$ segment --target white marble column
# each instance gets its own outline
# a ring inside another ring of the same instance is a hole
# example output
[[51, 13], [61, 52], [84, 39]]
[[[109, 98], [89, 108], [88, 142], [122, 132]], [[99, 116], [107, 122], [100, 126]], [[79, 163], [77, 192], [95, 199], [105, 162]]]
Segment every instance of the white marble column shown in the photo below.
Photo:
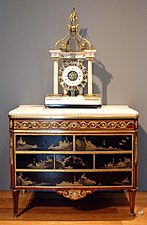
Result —
[[89, 60], [88, 58], [88, 94], [91, 95], [92, 93], [92, 60], [91, 59]]
[[54, 73], [53, 82], [54, 80], [53, 85], [53, 94], [57, 95], [59, 91], [58, 88], [58, 66], [59, 60], [61, 56], [61, 50], [57, 49], [53, 49], [48, 51], [51, 53], [51, 58], [53, 59], [54, 63]]
[[54, 94], [58, 94], [58, 59], [54, 59], [54, 85], [53, 88], [54, 86], [53, 91]]

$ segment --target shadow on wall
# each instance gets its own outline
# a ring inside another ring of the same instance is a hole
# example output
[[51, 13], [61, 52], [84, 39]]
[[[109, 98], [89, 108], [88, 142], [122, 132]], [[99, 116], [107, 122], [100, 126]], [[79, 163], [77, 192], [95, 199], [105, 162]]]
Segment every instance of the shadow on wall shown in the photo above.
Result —
[[[107, 86], [108, 86], [110, 82], [113, 77], [112, 74], [109, 73], [106, 69], [103, 63], [97, 60], [96, 60], [93, 66], [93, 76], [94, 88], [94, 92], [97, 93], [101, 93], [102, 99], [102, 104], [107, 104]], [[101, 88], [100, 86], [101, 84]]]
[[[100, 94], [102, 98], [102, 104], [107, 104], [107, 86], [108, 86], [110, 82], [113, 77], [112, 74], [107, 71], [103, 63], [96, 59], [93, 64], [93, 89], [95, 94]], [[90, 40], [90, 38], [87, 31], [89, 30], [86, 28], [81, 28], [79, 33], [82, 37], [83, 38], [87, 38], [85, 39]]]

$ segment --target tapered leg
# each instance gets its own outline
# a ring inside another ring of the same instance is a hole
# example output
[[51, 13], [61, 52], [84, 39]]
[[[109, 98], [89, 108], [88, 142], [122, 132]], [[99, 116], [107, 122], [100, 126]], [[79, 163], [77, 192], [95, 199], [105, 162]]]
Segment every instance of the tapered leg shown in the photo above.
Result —
[[130, 206], [130, 216], [134, 217], [135, 215], [134, 209], [135, 207], [135, 203], [136, 193], [136, 189], [130, 189], [132, 190], [128, 190], [129, 194]]
[[20, 190], [13, 190], [12, 188], [11, 192], [12, 191], [13, 205], [13, 215], [16, 219], [18, 212], [18, 203]]

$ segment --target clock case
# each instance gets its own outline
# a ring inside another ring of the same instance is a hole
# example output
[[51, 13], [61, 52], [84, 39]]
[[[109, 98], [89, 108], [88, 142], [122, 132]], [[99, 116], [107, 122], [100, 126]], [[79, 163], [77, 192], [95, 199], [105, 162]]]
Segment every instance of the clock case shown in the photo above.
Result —
[[91, 108], [96, 108], [101, 106], [101, 98], [99, 94], [93, 94], [92, 85], [92, 66], [95, 56], [96, 50], [92, 46], [90, 42], [84, 37], [79, 34], [79, 24], [77, 24], [77, 13], [74, 7], [69, 17], [70, 19], [70, 25], [67, 25], [68, 32], [65, 37], [57, 41], [54, 48], [49, 51], [53, 60], [54, 64], [54, 77], [53, 94], [48, 94], [45, 98], [45, 107], [65, 107], [82, 108], [80, 107], [86, 108], [90, 107]]

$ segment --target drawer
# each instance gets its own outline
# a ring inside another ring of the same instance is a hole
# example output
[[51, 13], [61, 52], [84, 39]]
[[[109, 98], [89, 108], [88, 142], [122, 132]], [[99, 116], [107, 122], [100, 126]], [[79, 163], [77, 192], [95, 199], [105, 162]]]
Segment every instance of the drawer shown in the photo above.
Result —
[[132, 135], [126, 135], [110, 134], [106, 135], [103, 134], [99, 135], [88, 135], [80, 136], [82, 135], [76, 136], [76, 150], [79, 151], [113, 151], [118, 150], [116, 151], [123, 150], [132, 150]]
[[16, 150], [33, 150], [38, 151], [42, 150], [53, 151], [60, 151], [62, 150], [67, 151], [65, 150], [72, 151], [73, 149], [73, 136], [67, 135], [30, 135], [26, 135], [22, 134], [24, 135], [16, 135]]
[[100, 187], [100, 186], [104, 187], [115, 186], [119, 187], [118, 186], [122, 187], [123, 186], [131, 186], [132, 184], [132, 174], [130, 171], [126, 172], [118, 172], [114, 171], [116, 172], [84, 172], [86, 173], [80, 172], [17, 172], [16, 175], [16, 186], [19, 187], [49, 187], [60, 188], [64, 187], [68, 188], [75, 187]]
[[106, 169], [104, 170], [111, 169], [128, 169], [132, 168], [132, 154], [128, 153], [130, 154], [96, 154], [95, 159], [95, 168], [98, 169]]

